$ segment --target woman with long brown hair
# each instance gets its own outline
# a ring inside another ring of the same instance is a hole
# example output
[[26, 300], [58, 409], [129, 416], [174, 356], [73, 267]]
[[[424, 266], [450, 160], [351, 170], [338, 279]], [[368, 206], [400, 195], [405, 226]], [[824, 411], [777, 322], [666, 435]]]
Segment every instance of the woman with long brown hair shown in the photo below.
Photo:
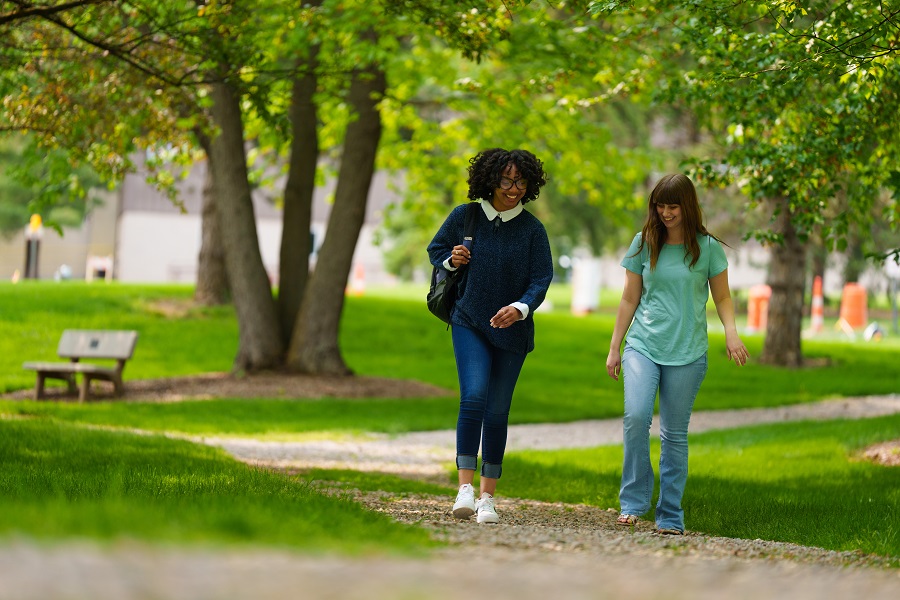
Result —
[[[633, 525], [650, 509], [655, 480], [649, 452], [649, 434], [657, 393], [659, 397], [661, 453], [659, 466], [660, 492], [654, 515], [658, 533], [682, 535], [685, 528], [681, 503], [687, 479], [688, 459], [688, 428], [694, 401], [707, 371], [708, 346], [706, 308], [710, 291], [725, 332], [728, 358], [742, 367], [750, 357], [736, 330], [733, 305], [728, 282], [727, 260], [720, 241], [706, 230], [694, 185], [687, 176], [672, 173], [661, 178], [649, 196], [647, 220], [620, 264], [626, 269], [626, 282], [618, 310], [606, 364], [608, 375], [618, 382], [620, 371], [624, 380], [624, 455], [618, 524]], [[623, 338], [627, 344], [620, 354]]]

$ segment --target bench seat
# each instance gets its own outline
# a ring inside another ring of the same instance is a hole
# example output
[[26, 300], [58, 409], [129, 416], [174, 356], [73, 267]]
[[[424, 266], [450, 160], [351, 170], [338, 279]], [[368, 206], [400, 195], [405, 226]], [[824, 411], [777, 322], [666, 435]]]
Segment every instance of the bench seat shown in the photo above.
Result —
[[28, 362], [23, 365], [24, 369], [49, 372], [68, 373], [107, 373], [111, 374], [117, 371], [116, 367], [112, 366], [108, 367], [94, 364], [77, 362]]

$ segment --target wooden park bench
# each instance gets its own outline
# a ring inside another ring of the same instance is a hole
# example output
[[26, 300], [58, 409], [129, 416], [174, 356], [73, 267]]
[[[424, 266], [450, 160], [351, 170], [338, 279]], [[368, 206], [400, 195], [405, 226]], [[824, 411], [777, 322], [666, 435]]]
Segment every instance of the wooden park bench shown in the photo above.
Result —
[[[138, 335], [137, 331], [97, 330], [65, 330], [60, 339], [57, 352], [61, 358], [68, 358], [70, 362], [25, 362], [23, 368], [37, 371], [35, 399], [39, 401], [44, 395], [44, 381], [49, 378], [67, 381], [69, 394], [73, 394], [76, 389], [76, 374], [81, 374], [82, 378], [79, 390], [79, 401], [85, 401], [89, 395], [91, 381], [96, 379], [113, 382], [116, 397], [121, 396], [124, 390], [122, 374], [126, 361], [132, 356]], [[81, 359], [107, 359], [117, 361], [115, 366], [100, 365], [80, 362]]]

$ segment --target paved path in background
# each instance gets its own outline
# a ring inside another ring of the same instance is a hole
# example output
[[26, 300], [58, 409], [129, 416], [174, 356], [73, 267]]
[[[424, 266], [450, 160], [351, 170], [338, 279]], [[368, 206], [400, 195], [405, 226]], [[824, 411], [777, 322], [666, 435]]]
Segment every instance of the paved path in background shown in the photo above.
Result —
[[[223, 448], [240, 460], [255, 464], [283, 468], [324, 468], [378, 471], [430, 478], [445, 476], [448, 463], [453, 464], [455, 456], [455, 430], [428, 431], [393, 436], [372, 434], [360, 439], [275, 442], [229, 438], [195, 438], [199, 441]], [[774, 408], [693, 412], [690, 427], [692, 433], [760, 424], [808, 420], [851, 419], [900, 413], [900, 395], [846, 398]], [[617, 418], [556, 424], [512, 425], [509, 430], [507, 450], [512, 451], [530, 449], [543, 450], [588, 447], [622, 443], [622, 420]], [[651, 432], [658, 436], [658, 424], [655, 418]]]

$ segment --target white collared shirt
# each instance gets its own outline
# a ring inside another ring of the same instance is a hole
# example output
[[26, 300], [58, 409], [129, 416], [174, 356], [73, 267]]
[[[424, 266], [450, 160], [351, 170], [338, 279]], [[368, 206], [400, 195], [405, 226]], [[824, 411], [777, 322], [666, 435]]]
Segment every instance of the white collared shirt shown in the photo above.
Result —
[[[520, 214], [524, 209], [521, 202], [511, 209], [501, 212], [496, 210], [489, 201], [481, 200], [480, 202], [482, 209], [489, 221], [494, 221], [499, 216], [502, 222], [508, 222]], [[528, 305], [520, 302], [514, 302], [509, 305], [519, 310], [522, 316], [520, 320], [527, 318], [529, 311]], [[449, 257], [444, 261], [443, 266], [450, 271], [454, 271], [458, 268], [453, 267]]]
[[489, 221], [493, 221], [499, 214], [502, 222], [508, 222], [520, 214], [524, 209], [524, 208], [520, 201], [515, 207], [506, 211], [499, 212], [493, 207], [491, 203], [485, 200], [480, 201], [483, 210]]

